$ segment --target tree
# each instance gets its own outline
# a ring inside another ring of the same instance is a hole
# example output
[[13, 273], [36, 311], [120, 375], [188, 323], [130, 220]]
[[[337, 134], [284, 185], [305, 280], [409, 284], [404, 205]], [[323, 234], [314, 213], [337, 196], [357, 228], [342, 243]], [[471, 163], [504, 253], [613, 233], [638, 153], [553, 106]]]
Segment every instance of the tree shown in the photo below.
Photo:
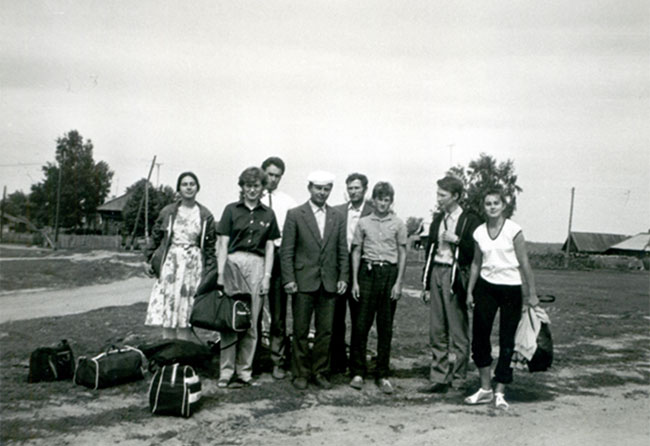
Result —
[[407, 234], [409, 236], [416, 234], [418, 234], [422, 226], [423, 218], [416, 217], [412, 217], [412, 216], [407, 218], [406, 222]]
[[[124, 226], [123, 230], [125, 234], [131, 234], [133, 230], [140, 205], [144, 195], [145, 189], [145, 184], [148, 184], [149, 191], [148, 206], [148, 226], [150, 231], [161, 209], [168, 204], [172, 203], [175, 198], [175, 190], [169, 186], [162, 186], [155, 188], [143, 178], [127, 188], [126, 193], [131, 194], [123, 210]], [[140, 236], [144, 235], [145, 223], [144, 204], [138, 221], [136, 236]]]
[[32, 186], [30, 200], [33, 205], [34, 218], [41, 225], [54, 225], [56, 211], [57, 191], [60, 173], [61, 180], [59, 224], [63, 227], [75, 228], [94, 227], [96, 223], [96, 208], [103, 203], [109, 193], [113, 174], [106, 162], [102, 161], [95, 163], [93, 156], [93, 144], [88, 138], [85, 142], [77, 130], [73, 130], [57, 139], [56, 154], [56, 164], [49, 162], [41, 168], [46, 178], [41, 182]]
[[461, 206], [465, 209], [469, 209], [475, 212], [479, 215], [483, 215], [482, 199], [486, 191], [495, 187], [500, 187], [504, 192], [509, 201], [506, 208], [505, 214], [508, 218], [513, 214], [516, 209], [517, 194], [524, 190], [516, 184], [518, 178], [515, 173], [514, 162], [509, 159], [507, 161], [498, 163], [496, 159], [489, 155], [481, 153], [478, 159], [474, 160], [469, 163], [467, 169], [459, 165], [448, 170], [446, 174], [456, 176], [462, 180], [466, 191], [465, 195], [461, 201]]

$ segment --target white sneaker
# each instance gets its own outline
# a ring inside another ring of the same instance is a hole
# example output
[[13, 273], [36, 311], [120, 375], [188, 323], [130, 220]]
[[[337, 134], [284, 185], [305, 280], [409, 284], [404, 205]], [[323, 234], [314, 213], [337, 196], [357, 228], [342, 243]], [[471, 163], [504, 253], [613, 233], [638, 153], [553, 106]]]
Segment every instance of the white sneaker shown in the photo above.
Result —
[[504, 397], [504, 393], [495, 393], [495, 407], [498, 409], [506, 410], [509, 408], [509, 404], [506, 401]]
[[486, 404], [492, 402], [494, 395], [492, 389], [486, 390], [480, 388], [477, 392], [472, 395], [465, 398], [464, 402], [469, 405]]

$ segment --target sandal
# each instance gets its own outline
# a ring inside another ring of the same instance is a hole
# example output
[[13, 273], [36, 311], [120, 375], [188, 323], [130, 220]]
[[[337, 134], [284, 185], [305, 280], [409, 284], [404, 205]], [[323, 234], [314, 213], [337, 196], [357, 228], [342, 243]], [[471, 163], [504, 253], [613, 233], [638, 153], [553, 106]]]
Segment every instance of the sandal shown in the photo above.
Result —
[[228, 379], [219, 379], [217, 383], [217, 387], [220, 388], [227, 388], [230, 380]]
[[464, 402], [469, 405], [486, 404], [491, 402], [494, 398], [494, 394], [492, 390], [485, 390], [480, 387], [477, 392], [472, 395], [465, 398]]
[[506, 410], [509, 408], [509, 404], [505, 401], [504, 393], [495, 393], [495, 407], [498, 409]]

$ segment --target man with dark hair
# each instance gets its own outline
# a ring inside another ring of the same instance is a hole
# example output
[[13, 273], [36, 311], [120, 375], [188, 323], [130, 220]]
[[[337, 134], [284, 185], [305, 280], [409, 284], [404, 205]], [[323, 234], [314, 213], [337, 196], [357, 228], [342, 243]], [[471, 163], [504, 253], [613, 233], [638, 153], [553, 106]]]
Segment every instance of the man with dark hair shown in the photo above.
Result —
[[[287, 293], [292, 295], [293, 330], [292, 359], [293, 386], [300, 390], [306, 389], [308, 380], [311, 376], [318, 387], [326, 389], [331, 388], [329, 377], [330, 370], [329, 351], [335, 300], [346, 291], [350, 275], [349, 270], [349, 259], [346, 244], [344, 223], [341, 215], [326, 204], [333, 186], [334, 176], [326, 172], [313, 172], [308, 179], [308, 188], [311, 198], [305, 203], [288, 211], [283, 230], [280, 256], [282, 279]], [[309, 356], [309, 333], [313, 314], [316, 329], [313, 347]]]
[[[279, 255], [279, 249], [281, 245], [281, 238], [275, 240], [276, 247], [274, 264], [271, 277], [271, 282], [268, 297], [268, 307], [270, 315], [270, 348], [273, 365], [272, 377], [276, 379], [284, 379], [286, 375], [284, 368], [287, 364], [286, 349], [288, 342], [286, 330], [287, 304], [287, 295], [282, 285], [281, 270]], [[296, 202], [287, 194], [278, 190], [278, 186], [285, 171], [285, 164], [280, 157], [269, 157], [262, 164], [262, 168], [266, 174], [267, 178], [266, 193], [261, 197], [261, 202], [269, 207], [274, 211], [279, 228], [283, 228], [286, 215], [288, 210], [296, 206]]]
[[[466, 377], [469, 354], [469, 338], [466, 299], [467, 282], [474, 251], [473, 232], [481, 222], [476, 215], [462, 209], [459, 203], [463, 193], [463, 183], [457, 177], [447, 176], [437, 181], [437, 200], [439, 212], [435, 214], [430, 227], [426, 248], [427, 257], [423, 273], [423, 287], [422, 298], [424, 302], [430, 304], [430, 340], [432, 359], [429, 378], [431, 384], [424, 391], [443, 394], [451, 386], [457, 387], [462, 385]], [[454, 360], [450, 358], [453, 354]]]
[[[365, 199], [369, 179], [363, 174], [359, 173], [351, 173], [346, 179], [346, 186], [349, 202], [334, 207], [344, 217], [345, 235], [348, 250], [351, 254], [352, 239], [359, 220], [372, 212], [372, 206]], [[346, 317], [347, 307], [350, 307], [351, 324], [356, 317], [357, 305], [349, 291], [335, 302], [334, 319], [332, 330], [332, 340], [330, 349], [331, 355], [331, 369], [333, 374], [345, 373], [348, 365], [348, 357], [346, 351]]]
[[366, 351], [369, 331], [376, 316], [377, 341], [377, 356], [375, 372], [376, 383], [383, 393], [390, 394], [394, 391], [388, 377], [394, 313], [402, 292], [402, 280], [405, 272], [407, 233], [405, 224], [390, 210], [394, 200], [394, 189], [388, 182], [378, 182], [373, 189], [372, 196], [375, 210], [369, 215], [361, 218], [356, 228], [352, 244], [352, 299], [358, 304], [358, 313], [352, 324], [350, 367], [352, 378], [350, 386], [357, 389], [362, 389], [366, 372]]

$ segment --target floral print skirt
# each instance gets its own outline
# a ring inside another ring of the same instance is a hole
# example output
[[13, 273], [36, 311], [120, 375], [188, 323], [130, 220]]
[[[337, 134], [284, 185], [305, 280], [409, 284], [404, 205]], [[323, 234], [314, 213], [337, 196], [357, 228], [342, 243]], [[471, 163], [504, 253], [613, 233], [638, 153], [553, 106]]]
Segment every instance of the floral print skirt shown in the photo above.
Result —
[[151, 293], [145, 321], [145, 325], [152, 326], [161, 326], [165, 328], [186, 328], [190, 326], [189, 321], [195, 294], [202, 276], [202, 261], [200, 248], [196, 246], [186, 246], [172, 245], [169, 249], [159, 278], [154, 285]]

